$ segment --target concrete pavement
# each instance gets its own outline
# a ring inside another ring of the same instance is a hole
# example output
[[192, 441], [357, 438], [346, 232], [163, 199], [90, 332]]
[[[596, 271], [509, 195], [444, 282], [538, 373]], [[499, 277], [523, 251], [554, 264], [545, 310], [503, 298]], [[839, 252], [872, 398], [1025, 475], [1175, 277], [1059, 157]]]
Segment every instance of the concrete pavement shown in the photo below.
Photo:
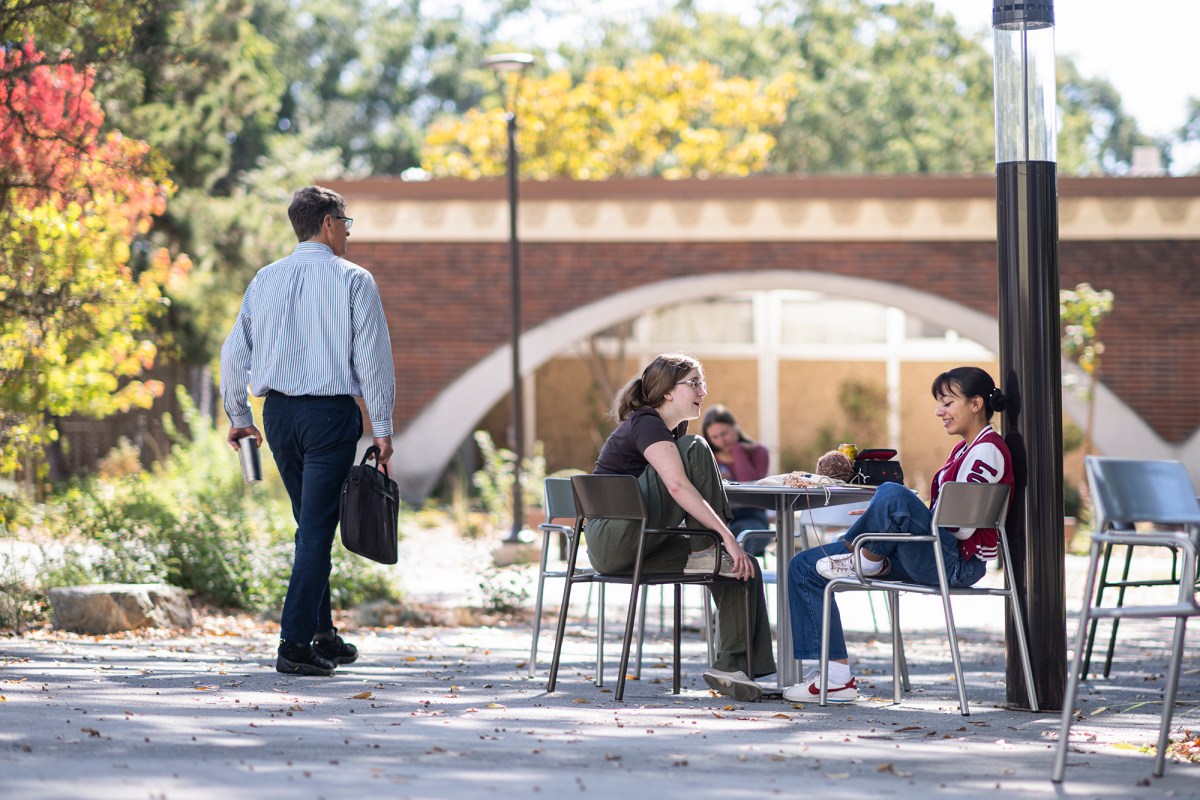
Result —
[[[1168, 623], [1125, 623], [1112, 680], [1092, 680], [1083, 692], [1066, 782], [1060, 789], [1049, 781], [1060, 716], [1005, 709], [1000, 600], [959, 612], [971, 716], [960, 716], [944, 638], [916, 597], [905, 599], [906, 641], [914, 688], [900, 706], [891, 705], [890, 644], [872, 633], [867, 607], [845, 609], [863, 700], [843, 707], [794, 706], [781, 700], [734, 704], [703, 687], [704, 641], [693, 631], [685, 639], [684, 692], [670, 694], [669, 639], [651, 643], [642, 680], [629, 683], [622, 704], [612, 698], [618, 640], [612, 638], [606, 688], [592, 685], [593, 626], [571, 625], [558, 692], [546, 694], [545, 675], [552, 633], [543, 638], [544, 661], [536, 679], [527, 677], [529, 625], [466, 628], [376, 628], [351, 632], [364, 656], [330, 678], [286, 677], [273, 671], [274, 632], [269, 628], [211, 616], [196, 632], [151, 631], [114, 637], [88, 637], [49, 632], [0, 639], [0, 797], [24, 800], [59, 798], [340, 798], [381, 796], [411, 798], [644, 796], [679, 797], [1035, 797], [1124, 798], [1200, 797], [1200, 767], [1172, 760], [1163, 779], [1151, 779], [1152, 755], [1139, 749], [1155, 741]], [[1174, 728], [1196, 727], [1200, 662], [1191, 646]], [[1069, 574], [1077, 576], [1083, 559], [1070, 557]], [[622, 619], [614, 603], [611, 621]]]

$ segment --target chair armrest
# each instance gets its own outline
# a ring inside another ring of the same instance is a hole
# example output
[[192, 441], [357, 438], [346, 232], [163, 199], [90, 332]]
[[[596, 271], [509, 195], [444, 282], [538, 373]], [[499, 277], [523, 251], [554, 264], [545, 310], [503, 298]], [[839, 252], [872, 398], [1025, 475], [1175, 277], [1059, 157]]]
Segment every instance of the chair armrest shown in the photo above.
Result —
[[773, 541], [777, 538], [777, 534], [775, 530], [759, 529], [741, 531], [736, 538], [740, 545], [749, 540], [765, 539], [769, 541]]
[[1092, 541], [1101, 543], [1137, 546], [1160, 546], [1174, 548], [1181, 547], [1196, 555], [1196, 548], [1190, 537], [1185, 532], [1171, 533], [1138, 533], [1126, 531], [1108, 531], [1092, 534]]
[[870, 581], [877, 579], [868, 578], [861, 573], [861, 561], [858, 557], [865, 544], [870, 541], [938, 542], [938, 537], [934, 535], [915, 535], [907, 533], [865, 533], [856, 537], [853, 544], [853, 552], [856, 557], [853, 562], [855, 573], [860, 583], [866, 584]]
[[556, 532], [571, 537], [574, 533], [574, 529], [572, 526], [550, 523], [540, 523], [537, 528], [544, 533], [552, 533]]
[[720, 547], [721, 545], [721, 538], [719, 533], [709, 529], [675, 528], [664, 529], [645, 528], [644, 533], [648, 535], [678, 535], [701, 536], [711, 539]]

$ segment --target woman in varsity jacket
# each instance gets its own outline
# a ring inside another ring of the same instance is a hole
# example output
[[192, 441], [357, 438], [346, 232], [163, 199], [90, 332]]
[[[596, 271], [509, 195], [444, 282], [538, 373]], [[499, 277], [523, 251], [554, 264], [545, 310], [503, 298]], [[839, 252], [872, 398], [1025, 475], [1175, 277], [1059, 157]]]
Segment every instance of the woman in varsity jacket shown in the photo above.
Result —
[[[882, 483], [870, 504], [843, 537], [832, 544], [803, 551], [792, 560], [788, 574], [789, 598], [795, 658], [811, 662], [813, 668], [802, 682], [784, 691], [785, 698], [794, 702], [819, 702], [819, 672], [815, 668], [820, 657], [821, 619], [824, 589], [829, 579], [855, 576], [853, 541], [863, 533], [905, 532], [923, 536], [931, 533], [932, 514], [941, 486], [950, 481], [1013, 484], [1011, 457], [1004, 440], [990, 424], [993, 413], [1004, 409], [1005, 399], [988, 373], [976, 367], [959, 367], [939, 375], [932, 384], [935, 412], [947, 434], [961, 438], [932, 482], [928, 507], [910, 490], [898, 483]], [[926, 542], [873, 541], [861, 550], [861, 571], [865, 577], [885, 577], [933, 586], [938, 581], [934, 554]], [[984, 577], [987, 561], [997, 557], [999, 534], [995, 529], [938, 530], [949, 586], [969, 587]], [[828, 702], [851, 702], [857, 699], [857, 686], [849, 665], [845, 639], [835, 601], [831, 618]]]

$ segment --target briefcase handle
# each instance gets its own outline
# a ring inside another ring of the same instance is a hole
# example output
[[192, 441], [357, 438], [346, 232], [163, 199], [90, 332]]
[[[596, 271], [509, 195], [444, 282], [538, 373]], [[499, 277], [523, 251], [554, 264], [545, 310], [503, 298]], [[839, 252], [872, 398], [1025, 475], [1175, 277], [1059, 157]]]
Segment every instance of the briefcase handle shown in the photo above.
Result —
[[371, 445], [365, 453], [359, 465], [364, 467], [369, 459], [375, 459], [375, 467], [378, 471], [380, 468], [385, 475], [390, 477], [387, 463], [381, 465], [379, 459], [381, 452], [377, 446]]

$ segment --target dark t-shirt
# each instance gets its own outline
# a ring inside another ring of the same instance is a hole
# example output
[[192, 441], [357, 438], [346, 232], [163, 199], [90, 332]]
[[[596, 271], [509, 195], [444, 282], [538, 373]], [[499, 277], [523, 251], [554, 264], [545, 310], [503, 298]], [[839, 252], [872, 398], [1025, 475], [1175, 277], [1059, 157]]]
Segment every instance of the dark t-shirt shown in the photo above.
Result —
[[659, 413], [652, 408], [643, 407], [635, 410], [622, 421], [608, 438], [597, 460], [594, 474], [620, 474], [640, 477], [649, 464], [643, 453], [649, 446], [659, 442], [674, 442], [686, 434], [688, 423], [685, 419], [673, 431], [667, 428]]

